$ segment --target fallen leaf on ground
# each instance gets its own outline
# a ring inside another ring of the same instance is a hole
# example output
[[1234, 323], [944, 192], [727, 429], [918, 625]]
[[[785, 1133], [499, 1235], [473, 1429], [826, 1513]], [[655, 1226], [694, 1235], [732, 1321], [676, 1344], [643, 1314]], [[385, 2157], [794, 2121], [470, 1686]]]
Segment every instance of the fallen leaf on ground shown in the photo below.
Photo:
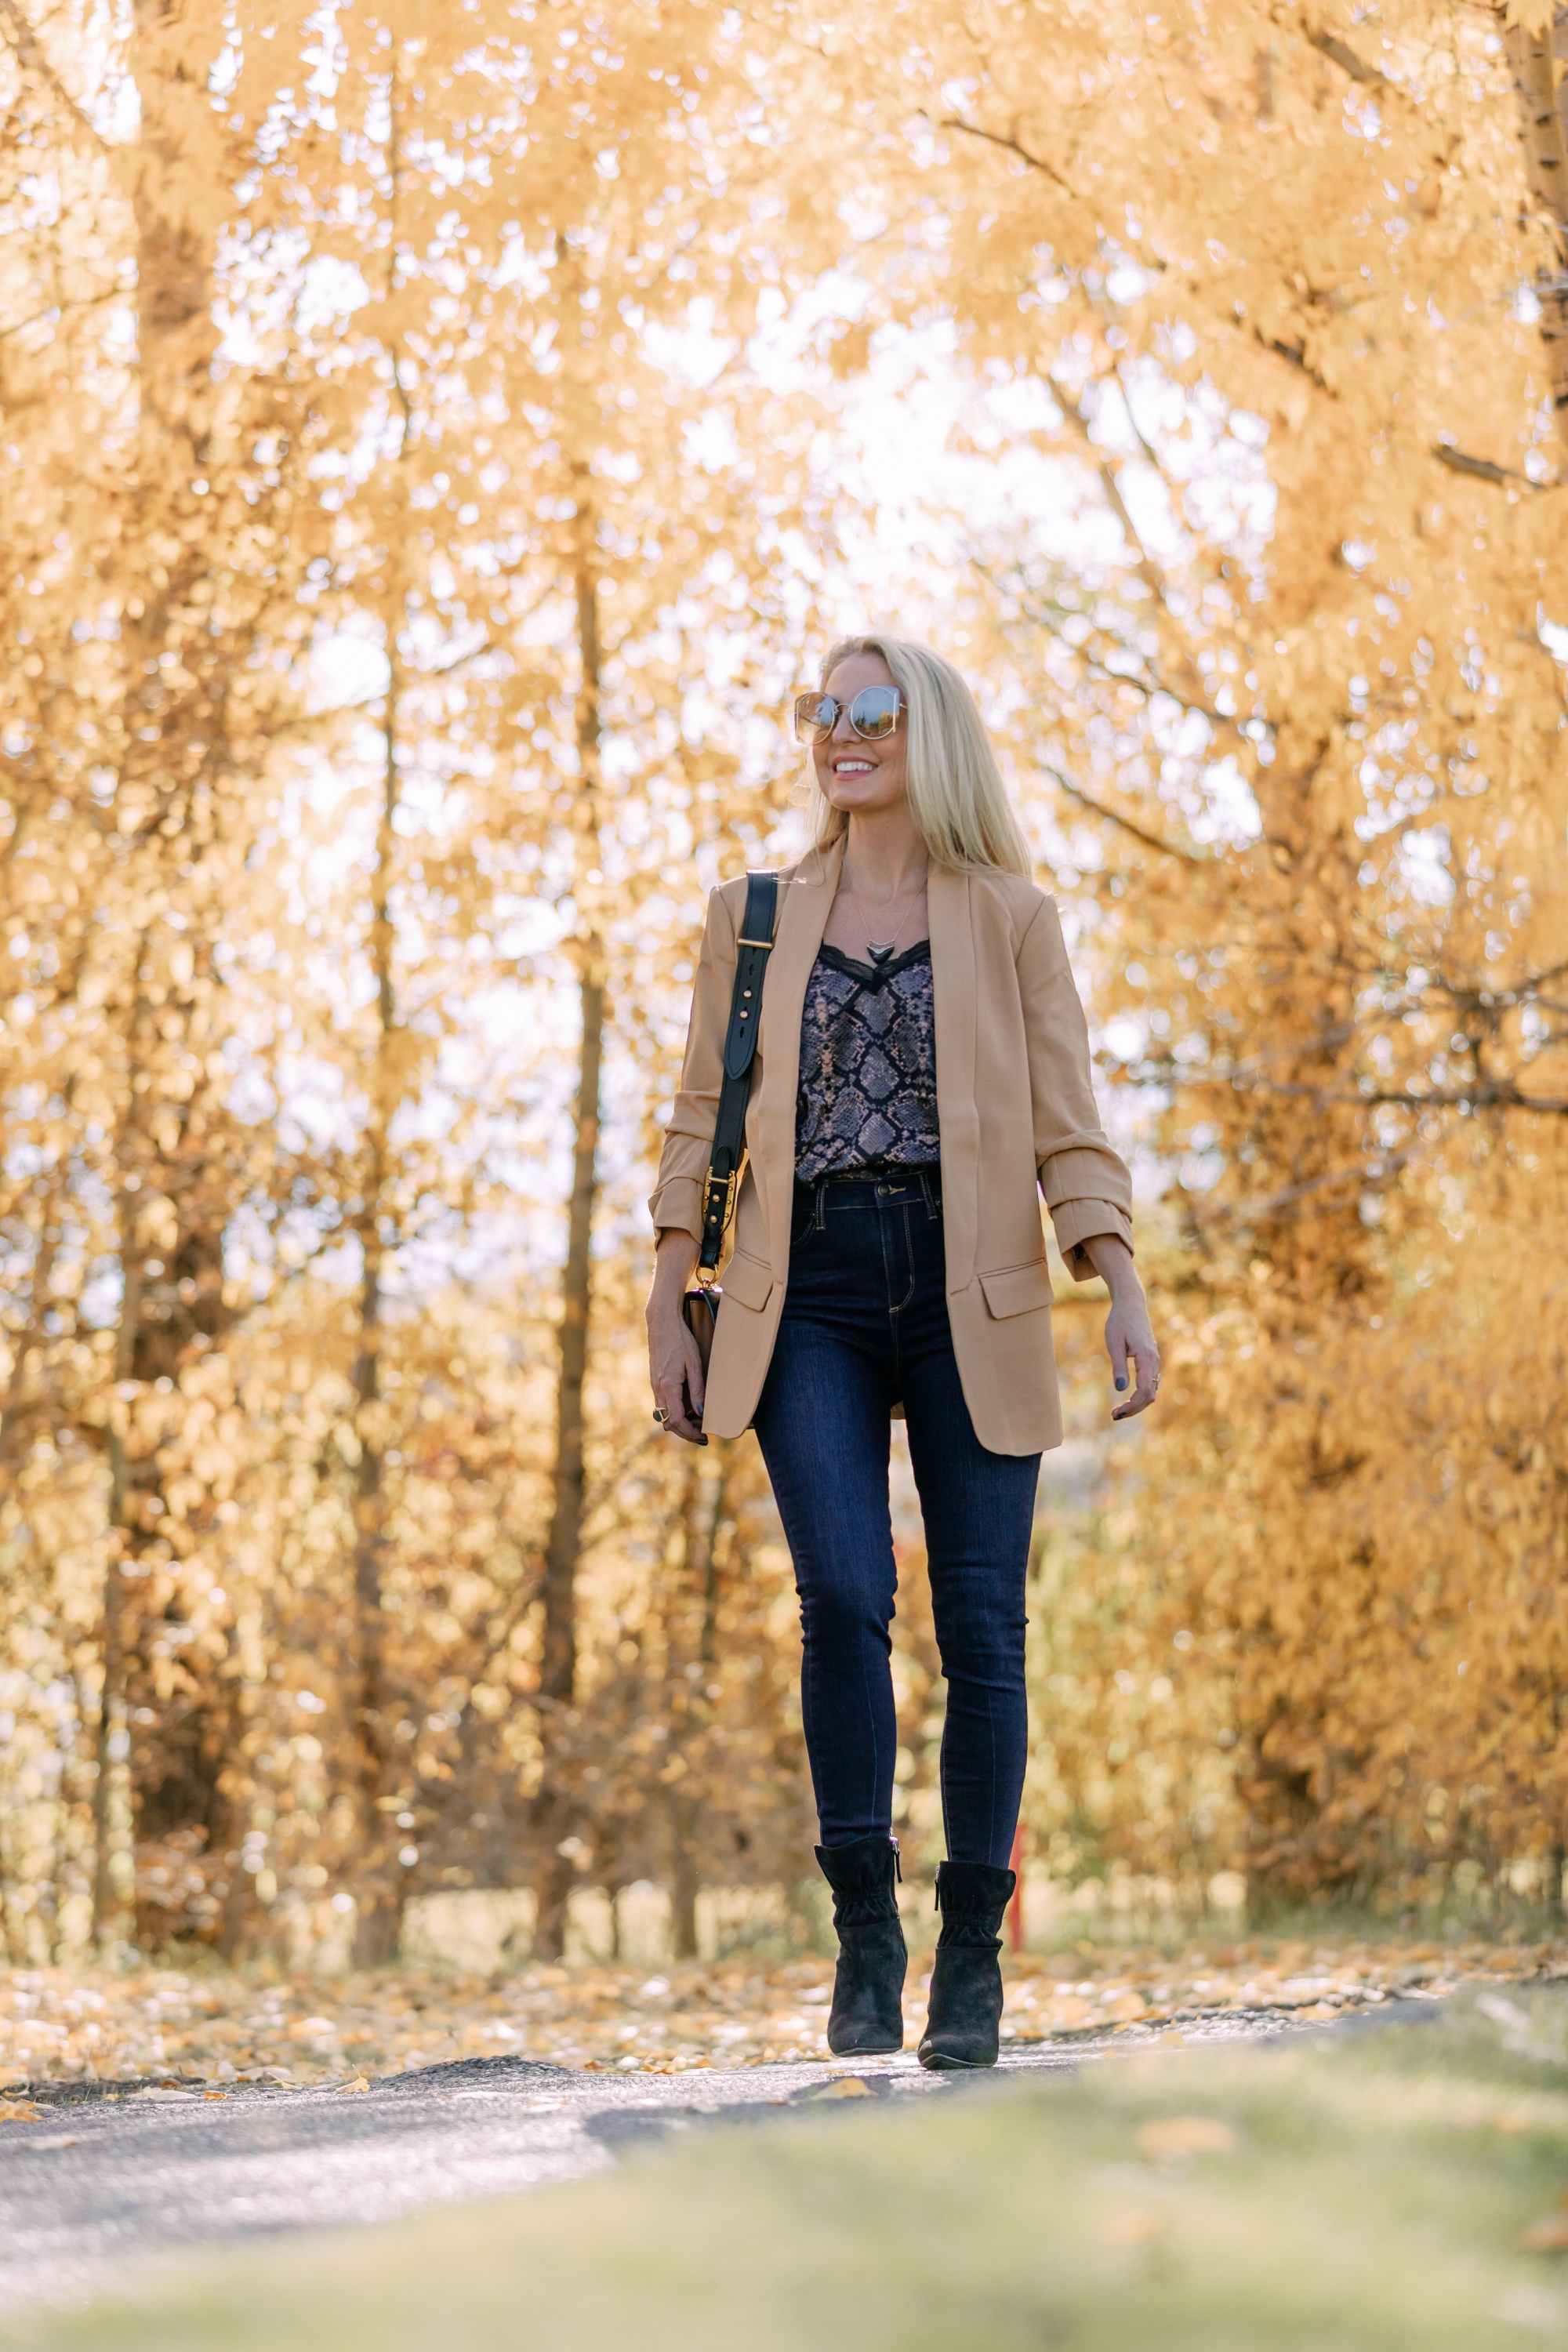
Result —
[[29, 2120], [37, 2120], [43, 2118], [44, 2109], [31, 2101], [7, 2099], [0, 2099], [0, 2122]]
[[339, 2094], [353, 2094], [368, 2092], [370, 2086], [367, 2078], [363, 2074], [358, 2074], [351, 2081], [335, 2086]]
[[1190, 2154], [1225, 2154], [1234, 2152], [1238, 2141], [1234, 2128], [1217, 2117], [1194, 2116], [1162, 2117], [1146, 2123], [1138, 2130], [1137, 2140], [1141, 2152], [1153, 2161]]
[[835, 2079], [818, 2088], [812, 2089], [805, 2095], [805, 2098], [814, 2101], [872, 2096], [868, 2085], [861, 2079], [850, 2075]]
[[1560, 2210], [1530, 2224], [1514, 2241], [1518, 2251], [1540, 2252], [1568, 2252], [1568, 2210]]
[[[334, 1978], [295, 1972], [153, 1966], [124, 1972], [87, 1963], [40, 1969], [0, 1969], [0, 2091], [74, 2079], [133, 2087], [174, 2076], [190, 2088], [258, 2083], [335, 2089], [348, 2074], [375, 2081], [437, 2064], [506, 2054], [579, 2070], [666, 2074], [818, 2060], [834, 1968], [825, 1954], [776, 1962], [734, 1954], [718, 1960], [669, 1961], [652, 1976], [645, 1966], [533, 1961], [509, 1976], [409, 1963]], [[1341, 2015], [1377, 2004], [1418, 1978], [1424, 1997], [1437, 1997], [1466, 1982], [1499, 1994], [1523, 1979], [1568, 1979], [1568, 1942], [1432, 1944], [1347, 1936], [1334, 1938], [1258, 1937], [1177, 1948], [1119, 1945], [1007, 1956], [1004, 2046], [1013, 2051], [1082, 2031], [1138, 2045], [1177, 2040], [1189, 2021], [1278, 2010], [1299, 2020], [1333, 2003]], [[910, 1974], [907, 2018], [911, 2046], [923, 2030], [929, 1955], [919, 1954]]]
[[1140, 2210], [1122, 2213], [1110, 2217], [1101, 2233], [1106, 2243], [1116, 2246], [1131, 2246], [1144, 2242], [1163, 2232], [1166, 2226], [1165, 2217], [1152, 2210]]

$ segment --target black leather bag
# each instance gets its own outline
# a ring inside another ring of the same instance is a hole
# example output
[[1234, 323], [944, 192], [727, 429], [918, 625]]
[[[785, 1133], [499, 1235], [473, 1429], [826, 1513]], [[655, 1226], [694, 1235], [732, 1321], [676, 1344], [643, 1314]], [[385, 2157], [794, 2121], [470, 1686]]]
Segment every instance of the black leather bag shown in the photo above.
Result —
[[694, 1287], [682, 1299], [682, 1315], [698, 1345], [705, 1373], [709, 1363], [721, 1293], [718, 1282], [719, 1259], [733, 1212], [745, 1160], [744, 1124], [767, 961], [774, 943], [779, 881], [773, 873], [750, 873], [722, 1064], [723, 1067], [713, 1142], [702, 1191], [702, 1225]]
[[721, 1294], [716, 1287], [693, 1289], [684, 1294], [681, 1303], [682, 1318], [696, 1340], [705, 1375], [710, 1362], [717, 1318], [717, 1309]]

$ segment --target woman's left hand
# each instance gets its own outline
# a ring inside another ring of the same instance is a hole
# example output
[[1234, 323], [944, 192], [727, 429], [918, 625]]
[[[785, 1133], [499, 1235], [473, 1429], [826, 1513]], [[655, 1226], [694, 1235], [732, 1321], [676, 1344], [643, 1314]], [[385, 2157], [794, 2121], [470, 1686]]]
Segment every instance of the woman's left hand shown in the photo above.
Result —
[[1111, 1308], [1105, 1328], [1105, 1339], [1115, 1386], [1121, 1392], [1131, 1385], [1133, 1391], [1112, 1408], [1111, 1420], [1119, 1422], [1136, 1416], [1155, 1401], [1160, 1382], [1160, 1352], [1153, 1335], [1146, 1298], [1130, 1251], [1119, 1236], [1096, 1235], [1084, 1244], [1085, 1250], [1111, 1294]]

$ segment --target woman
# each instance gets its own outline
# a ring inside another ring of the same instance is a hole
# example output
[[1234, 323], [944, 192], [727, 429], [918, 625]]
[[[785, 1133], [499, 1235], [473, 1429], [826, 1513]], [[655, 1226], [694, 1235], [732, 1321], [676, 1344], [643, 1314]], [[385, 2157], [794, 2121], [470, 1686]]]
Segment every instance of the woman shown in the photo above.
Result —
[[707, 1380], [679, 1305], [694, 1269], [746, 882], [725, 884], [710, 900], [683, 1075], [649, 1207], [659, 1240], [647, 1315], [652, 1386], [666, 1431], [690, 1443], [756, 1429], [795, 1563], [803, 1621], [803, 1716], [840, 1950], [827, 2039], [840, 2055], [900, 2049], [905, 1964], [891, 1822], [896, 1732], [889, 1636], [896, 1587], [889, 1500], [889, 1416], [901, 1407], [924, 1519], [934, 1618], [948, 1693], [941, 1773], [947, 1857], [937, 1872], [941, 1929], [921, 2063], [938, 2070], [994, 2063], [1002, 2004], [999, 1927], [1016, 1881], [1008, 1865], [1026, 1762], [1024, 1586], [1041, 1453], [1061, 1442], [1039, 1191], [1074, 1276], [1103, 1276], [1112, 1301], [1105, 1335], [1122, 1421], [1153, 1402], [1160, 1364], [1131, 1247], [1129, 1173], [1103, 1134], [1092, 1093], [1086, 1028], [1053, 901], [1040, 891], [973, 698], [953, 666], [930, 649], [883, 635], [842, 642], [827, 656], [822, 691], [796, 702], [796, 733], [812, 747], [815, 844], [781, 878], [746, 1116], [747, 1158]]

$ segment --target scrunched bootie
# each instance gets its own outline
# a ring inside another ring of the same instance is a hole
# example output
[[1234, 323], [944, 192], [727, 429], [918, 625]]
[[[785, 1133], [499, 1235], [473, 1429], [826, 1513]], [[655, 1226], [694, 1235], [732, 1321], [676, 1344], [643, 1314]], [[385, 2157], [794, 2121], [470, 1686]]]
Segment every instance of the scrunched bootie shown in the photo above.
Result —
[[816, 1849], [816, 1859], [833, 1892], [835, 1925], [840, 1947], [827, 2032], [829, 2047], [836, 2055], [886, 2053], [903, 2048], [902, 1990], [907, 1966], [907, 1950], [897, 1904], [898, 1847], [886, 1834], [873, 1833], [844, 1846]]
[[936, 2071], [992, 2067], [997, 2061], [1004, 1992], [999, 1959], [1001, 1922], [1016, 1885], [1015, 1872], [981, 1864], [944, 1861], [938, 1867], [936, 1900], [942, 1920], [931, 1978], [927, 2029], [917, 2052], [921, 2067]]

